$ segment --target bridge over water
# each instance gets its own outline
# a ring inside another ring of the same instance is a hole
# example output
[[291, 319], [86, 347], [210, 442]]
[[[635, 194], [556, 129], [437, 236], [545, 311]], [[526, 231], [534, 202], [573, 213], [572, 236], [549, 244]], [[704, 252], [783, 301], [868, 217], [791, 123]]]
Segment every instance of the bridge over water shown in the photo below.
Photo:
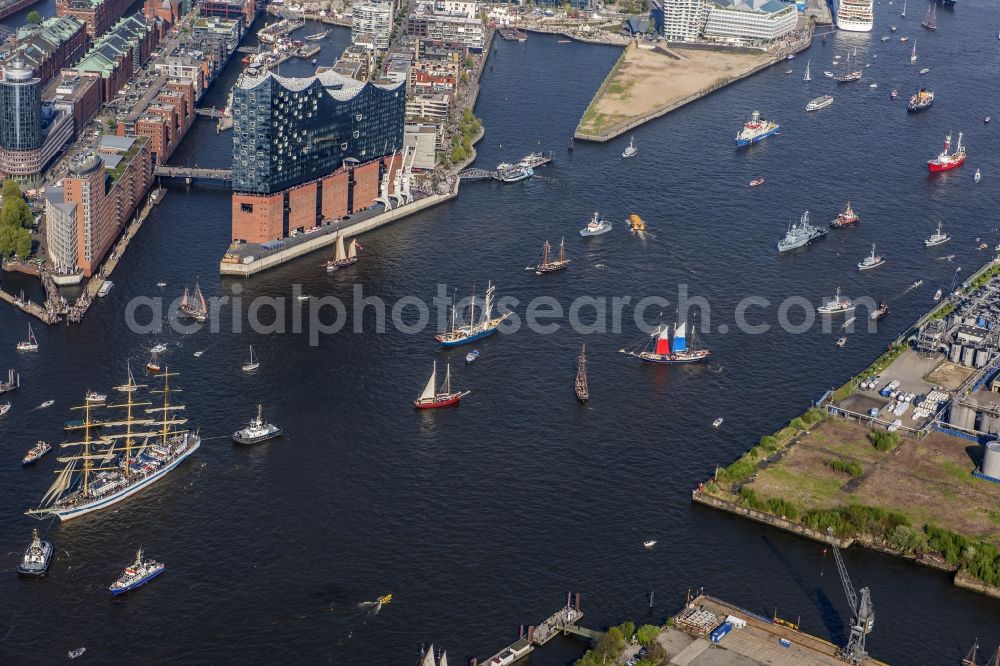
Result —
[[158, 176], [172, 178], [183, 178], [187, 180], [193, 180], [197, 179], [208, 180], [214, 180], [228, 182], [232, 182], [232, 170], [219, 168], [206, 168], [179, 166], [165, 166], [161, 165], [156, 167], [154, 174]]

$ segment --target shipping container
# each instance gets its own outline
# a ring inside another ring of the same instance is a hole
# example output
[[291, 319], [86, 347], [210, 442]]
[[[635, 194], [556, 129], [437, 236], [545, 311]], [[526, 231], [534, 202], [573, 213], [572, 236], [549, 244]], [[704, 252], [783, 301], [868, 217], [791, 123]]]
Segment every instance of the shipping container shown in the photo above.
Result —
[[713, 643], [719, 643], [723, 637], [731, 631], [733, 626], [730, 622], [725, 622], [711, 632], [710, 638]]

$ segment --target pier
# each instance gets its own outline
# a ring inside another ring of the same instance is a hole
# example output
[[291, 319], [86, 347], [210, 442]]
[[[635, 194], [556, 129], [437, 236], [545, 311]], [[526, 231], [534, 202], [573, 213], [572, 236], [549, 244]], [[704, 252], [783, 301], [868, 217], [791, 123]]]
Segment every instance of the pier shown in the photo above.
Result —
[[[501, 168], [495, 170], [491, 170], [479, 168], [470, 168], [462, 170], [458, 172], [458, 178], [462, 180], [480, 180], [491, 179], [502, 181], [501, 174]], [[554, 161], [553, 154], [551, 151], [547, 154], [538, 152], [529, 154], [522, 159], [517, 165], [527, 167], [534, 169], [550, 164]]]
[[529, 626], [526, 632], [523, 625], [518, 640], [504, 648], [487, 660], [480, 661], [476, 659], [471, 659], [471, 666], [507, 666], [520, 660], [562, 633], [572, 633], [590, 638], [591, 632], [576, 627], [584, 615], [579, 608], [580, 596], [568, 592], [566, 605], [555, 612], [537, 626]]

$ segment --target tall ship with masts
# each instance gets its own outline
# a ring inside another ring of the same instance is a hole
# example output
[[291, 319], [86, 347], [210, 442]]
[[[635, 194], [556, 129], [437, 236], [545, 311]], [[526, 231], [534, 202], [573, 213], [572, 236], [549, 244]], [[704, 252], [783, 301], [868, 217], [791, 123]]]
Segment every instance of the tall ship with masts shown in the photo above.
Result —
[[[61, 443], [62, 448], [74, 448], [74, 454], [57, 459], [66, 466], [57, 471], [56, 480], [45, 493], [38, 508], [25, 511], [27, 515], [40, 518], [54, 516], [65, 521], [114, 505], [163, 478], [200, 447], [200, 435], [183, 427], [188, 419], [178, 416], [186, 407], [171, 403], [170, 395], [179, 391], [170, 387], [170, 380], [178, 375], [166, 369], [156, 378], [164, 380], [162, 389], [149, 391], [152, 396], [162, 396], [162, 403], [157, 400], [158, 407], [148, 400], [137, 400], [137, 393], [146, 386], [136, 383], [130, 368], [126, 383], [114, 388], [124, 396], [118, 405], [86, 401], [78, 409], [83, 411], [83, 420], [69, 422], [64, 429], [83, 435], [81, 440]], [[98, 425], [93, 412], [104, 409], [124, 410], [124, 416], [117, 420], [101, 420]]]
[[338, 233], [335, 243], [335, 250], [333, 258], [326, 263], [326, 268], [327, 272], [334, 272], [339, 269], [352, 265], [358, 261], [357, 251], [363, 248], [353, 238], [348, 245], [346, 251], [343, 236]]
[[449, 331], [435, 336], [436, 340], [444, 347], [454, 347], [469, 343], [491, 335], [496, 332], [500, 324], [511, 316], [513, 312], [507, 312], [494, 316], [493, 311], [495, 292], [495, 286], [490, 282], [486, 291], [483, 305], [478, 320], [476, 316], [476, 304], [474, 294], [471, 302], [468, 324], [460, 326], [456, 324], [457, 313], [455, 305], [452, 306], [452, 314]]
[[185, 286], [184, 294], [179, 309], [181, 313], [199, 322], [203, 322], [207, 319], [208, 311], [206, 300], [200, 288], [199, 281], [196, 279], [194, 290], [191, 294]]
[[674, 328], [672, 339], [669, 325], [661, 324], [653, 331], [648, 340], [642, 347], [642, 351], [620, 349], [620, 352], [638, 358], [644, 363], [665, 364], [693, 363], [706, 361], [711, 352], [707, 349], [698, 348], [693, 339], [694, 327], [691, 331], [692, 335], [691, 345], [688, 344], [686, 322], [681, 321]]

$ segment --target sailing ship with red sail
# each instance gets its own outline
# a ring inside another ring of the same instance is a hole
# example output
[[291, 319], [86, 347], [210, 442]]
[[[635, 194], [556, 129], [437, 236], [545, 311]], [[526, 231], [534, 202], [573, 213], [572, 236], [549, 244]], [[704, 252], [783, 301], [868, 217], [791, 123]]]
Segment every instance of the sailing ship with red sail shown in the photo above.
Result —
[[966, 158], [966, 148], [962, 144], [963, 133], [959, 132], [958, 139], [954, 152], [950, 152], [952, 138], [950, 132], [946, 137], [943, 151], [934, 159], [927, 162], [928, 168], [930, 172], [940, 172], [950, 170], [962, 165]]
[[621, 352], [637, 358], [646, 363], [663, 364], [669, 364], [692, 363], [705, 361], [711, 353], [708, 349], [700, 349], [695, 346], [693, 338], [694, 329], [692, 329], [692, 344], [688, 346], [687, 335], [687, 322], [680, 322], [674, 328], [673, 335], [671, 336], [669, 325], [663, 323], [654, 330], [642, 351], [627, 351], [622, 348]]

